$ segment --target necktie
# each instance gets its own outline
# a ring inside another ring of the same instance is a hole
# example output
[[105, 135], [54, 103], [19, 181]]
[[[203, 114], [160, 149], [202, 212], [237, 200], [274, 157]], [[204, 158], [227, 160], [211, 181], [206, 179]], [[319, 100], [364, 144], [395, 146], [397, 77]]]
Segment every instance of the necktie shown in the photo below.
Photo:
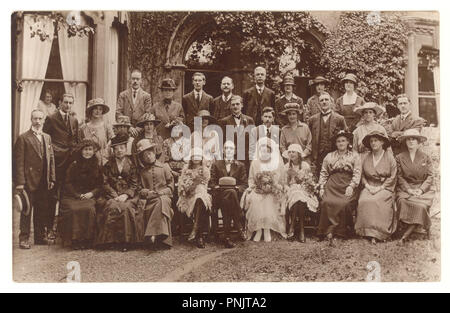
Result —
[[269, 128], [267, 128], [267, 137], [270, 138], [271, 136], [271, 134]]
[[136, 99], [137, 93], [137, 92], [135, 89], [133, 92], [133, 98]]
[[71, 126], [69, 124], [68, 114], [66, 113], [64, 117], [64, 120], [67, 127]]
[[198, 93], [196, 93], [195, 100], [197, 105], [201, 104], [200, 103], [200, 94]]

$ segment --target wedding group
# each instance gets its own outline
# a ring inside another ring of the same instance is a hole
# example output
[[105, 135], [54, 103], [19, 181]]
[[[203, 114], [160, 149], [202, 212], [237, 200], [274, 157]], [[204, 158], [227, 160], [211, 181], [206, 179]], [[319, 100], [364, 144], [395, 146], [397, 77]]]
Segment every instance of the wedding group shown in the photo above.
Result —
[[254, 86], [239, 95], [233, 93], [234, 87], [232, 77], [223, 77], [220, 87], [223, 93], [214, 97], [205, 92], [206, 78], [202, 72], [194, 73], [192, 80], [193, 90], [182, 97], [181, 104], [173, 99], [177, 85], [169, 77], [159, 82], [162, 98], [155, 101], [142, 87], [142, 74], [138, 69], [131, 72], [130, 87], [118, 96], [114, 123], [110, 123], [105, 117], [111, 106], [101, 98], [89, 100], [86, 109], [86, 120], [81, 122], [71, 110], [75, 102], [74, 94], [62, 94], [55, 106], [51, 89], [44, 92], [44, 99], [32, 105], [31, 128], [19, 136], [14, 145], [13, 159], [14, 204], [20, 211], [19, 248], [30, 249], [32, 219], [34, 245], [46, 245], [58, 242], [73, 249], [119, 249], [125, 252], [140, 246], [156, 249], [171, 249], [174, 235], [185, 238], [198, 248], [204, 248], [211, 237], [227, 248], [234, 248], [237, 241], [269, 241], [273, 239], [306, 242], [305, 229], [313, 220], [314, 235], [335, 247], [343, 239], [359, 237], [375, 244], [389, 240], [397, 232], [401, 246], [415, 233], [430, 235], [431, 220], [430, 211], [435, 194], [431, 157], [420, 148], [427, 139], [421, 132], [426, 120], [413, 115], [407, 94], [399, 94], [396, 100], [399, 112], [387, 130], [378, 120], [387, 112], [382, 105], [367, 101], [357, 93], [358, 77], [348, 72], [342, 79], [343, 95], [336, 100], [327, 92], [329, 81], [323, 76], [318, 76], [309, 82], [313, 96], [306, 101], [294, 94], [295, 80], [290, 74], [283, 78], [283, 95], [277, 96], [266, 84], [266, 68], [256, 67], [254, 71]]

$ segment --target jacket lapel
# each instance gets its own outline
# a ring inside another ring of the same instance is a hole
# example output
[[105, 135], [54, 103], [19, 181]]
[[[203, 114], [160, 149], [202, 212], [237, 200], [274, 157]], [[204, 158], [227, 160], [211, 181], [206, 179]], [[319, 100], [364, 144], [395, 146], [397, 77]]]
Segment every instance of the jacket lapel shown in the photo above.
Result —
[[39, 146], [38, 145], [39, 140], [36, 138], [31, 130], [29, 130], [27, 135], [27, 139], [32, 145], [34, 149], [38, 156], [42, 159], [42, 155], [41, 155]]

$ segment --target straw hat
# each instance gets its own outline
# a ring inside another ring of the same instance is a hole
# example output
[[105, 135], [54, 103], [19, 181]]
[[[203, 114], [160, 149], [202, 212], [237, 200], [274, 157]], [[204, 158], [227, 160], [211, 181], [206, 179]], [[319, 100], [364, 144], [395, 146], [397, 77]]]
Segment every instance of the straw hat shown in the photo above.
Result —
[[145, 151], [152, 148], [156, 147], [156, 144], [151, 142], [149, 139], [141, 139], [137, 144], [137, 154], [140, 154]]
[[368, 102], [363, 105], [355, 108], [354, 111], [356, 113], [360, 115], [363, 115], [363, 112], [366, 110], [372, 110], [375, 112], [376, 116], [378, 116], [385, 112], [385, 109], [374, 102]]
[[303, 110], [302, 109], [298, 103], [287, 103], [286, 105], [285, 103], [284, 110], [280, 113], [283, 115], [287, 115], [288, 112], [293, 111], [297, 112], [299, 115], [303, 114]]
[[419, 131], [416, 129], [407, 129], [403, 134], [396, 139], [400, 142], [402, 142], [409, 138], [415, 138], [421, 143], [427, 141], [427, 137], [422, 135], [420, 135]]
[[343, 79], [341, 79], [342, 84], [343, 83], [345, 83], [347, 81], [353, 82], [356, 86], [358, 83], [358, 81], [357, 76], [351, 73], [347, 73]]
[[304, 158], [305, 157], [304, 152], [301, 146], [302, 145], [296, 144], [291, 144], [286, 151], [282, 152], [284, 153], [282, 154], [283, 158], [288, 159], [289, 157], [289, 152], [295, 152], [299, 153], [302, 158]]
[[90, 115], [92, 111], [95, 107], [100, 106], [103, 108], [103, 115], [109, 112], [110, 109], [108, 105], [106, 105], [104, 99], [100, 98], [97, 98], [90, 100], [86, 109], [87, 114]]
[[136, 124], [137, 127], [143, 128], [144, 126], [147, 122], [152, 122], [156, 127], [160, 122], [160, 120], [157, 120], [155, 116], [153, 114], [149, 113], [145, 113], [141, 118]]

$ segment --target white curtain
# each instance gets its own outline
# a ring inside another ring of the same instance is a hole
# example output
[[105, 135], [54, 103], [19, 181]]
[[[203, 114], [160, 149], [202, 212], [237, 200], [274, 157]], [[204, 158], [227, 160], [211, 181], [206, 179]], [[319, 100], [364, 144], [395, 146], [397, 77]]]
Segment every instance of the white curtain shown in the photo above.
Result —
[[[47, 17], [40, 17], [39, 25], [46, 33], [50, 35], [50, 38], [44, 41], [40, 40], [39, 36], [31, 37], [31, 26], [35, 25], [34, 19], [30, 15], [25, 15], [24, 20], [23, 48], [22, 61], [22, 70], [21, 77], [31, 79], [44, 79], [47, 70], [53, 38], [54, 28], [53, 22]], [[20, 133], [27, 131], [31, 125], [31, 111], [37, 107], [37, 106], [44, 82], [28, 81], [23, 81], [23, 90], [20, 96]]]
[[110, 27], [109, 36], [109, 44], [107, 53], [110, 55], [107, 59], [107, 69], [108, 77], [106, 89], [107, 91], [104, 97], [105, 102], [109, 105], [110, 109], [108, 114], [108, 118], [110, 122], [114, 122], [115, 120], [116, 104], [117, 100], [118, 78], [119, 47], [119, 37], [117, 29], [113, 27]]
[[440, 70], [439, 66], [435, 66], [433, 70], [434, 83], [435, 89], [437, 112], [437, 121], [440, 126]]
[[[89, 47], [89, 38], [85, 36], [81, 37], [77, 36], [69, 38], [67, 31], [63, 26], [58, 32], [58, 36], [62, 69], [64, 80], [88, 81], [88, 69]], [[74, 95], [75, 99], [72, 111], [76, 113], [78, 119], [80, 123], [85, 120], [86, 97], [87, 86], [83, 83], [65, 83], [65, 91]]]

